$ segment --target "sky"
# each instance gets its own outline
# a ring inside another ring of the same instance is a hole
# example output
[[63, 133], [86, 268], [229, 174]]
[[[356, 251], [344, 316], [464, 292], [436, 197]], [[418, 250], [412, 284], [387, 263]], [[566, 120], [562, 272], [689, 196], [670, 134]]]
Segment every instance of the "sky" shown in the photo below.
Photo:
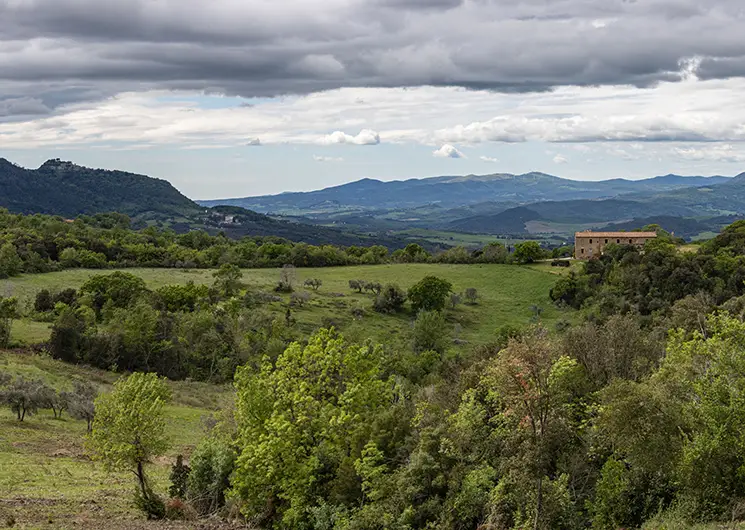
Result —
[[745, 171], [745, 2], [739, 0], [217, 0], [0, 0], [0, 156], [26, 167], [37, 167], [51, 157], [89, 166], [130, 171], [165, 178], [195, 200], [319, 189], [366, 177], [387, 180], [443, 175], [543, 172], [574, 179], [644, 178], [662, 174], [735, 175]]

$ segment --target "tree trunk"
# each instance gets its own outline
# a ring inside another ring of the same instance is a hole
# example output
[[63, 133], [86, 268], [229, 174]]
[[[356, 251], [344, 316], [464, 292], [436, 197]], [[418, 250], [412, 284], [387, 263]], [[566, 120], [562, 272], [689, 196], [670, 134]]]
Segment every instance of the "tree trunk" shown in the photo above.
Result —
[[19, 419], [21, 422], [24, 421], [25, 416], [26, 412], [26, 408], [24, 407], [21, 408], [21, 413]]
[[537, 484], [537, 492], [536, 511], [534, 523], [534, 530], [538, 530], [539, 528], [540, 520], [542, 512], [542, 477], [539, 477]]
[[143, 466], [142, 462], [137, 462], [137, 469], [136, 473], [139, 485], [142, 493], [143, 499], [148, 499], [148, 495]]

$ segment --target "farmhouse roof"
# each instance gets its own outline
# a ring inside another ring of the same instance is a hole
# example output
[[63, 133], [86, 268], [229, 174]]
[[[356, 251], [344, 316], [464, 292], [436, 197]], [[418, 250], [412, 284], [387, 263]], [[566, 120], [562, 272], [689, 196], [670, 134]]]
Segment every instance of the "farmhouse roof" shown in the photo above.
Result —
[[583, 231], [581, 232], [576, 232], [574, 237], [585, 237], [608, 238], [653, 238], [657, 237], [657, 232], [603, 232]]

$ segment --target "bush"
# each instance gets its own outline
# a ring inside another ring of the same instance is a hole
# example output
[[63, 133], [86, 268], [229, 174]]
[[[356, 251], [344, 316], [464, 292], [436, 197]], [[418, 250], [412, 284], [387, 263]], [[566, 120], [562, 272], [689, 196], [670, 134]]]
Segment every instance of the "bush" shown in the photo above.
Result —
[[396, 284], [388, 284], [379, 295], [377, 295], [373, 303], [373, 308], [376, 312], [385, 313], [396, 313], [402, 311], [406, 298], [405, 293]]
[[314, 279], [306, 279], [304, 283], [304, 286], [312, 288], [312, 289], [317, 291], [322, 285], [323, 284], [322, 280], [317, 278], [312, 278]]
[[52, 296], [49, 290], [43, 289], [37, 293], [35, 300], [34, 307], [34, 311], [41, 313], [48, 312], [53, 310], [55, 306]]
[[479, 295], [478, 294], [477, 290], [474, 288], [467, 288], [465, 291], [464, 295], [469, 305], [474, 305], [477, 303]]
[[303, 307], [310, 299], [310, 294], [306, 292], [299, 292], [297, 293], [292, 293], [290, 297], [290, 302], [292, 306]]
[[190, 466], [183, 464], [183, 455], [178, 454], [176, 463], [172, 467], [170, 477], [171, 484], [169, 488], [169, 495], [176, 499], [182, 499], [186, 497], [188, 479], [190, 472]]
[[444, 317], [441, 312], [435, 311], [421, 311], [417, 316], [413, 329], [413, 350], [417, 353], [428, 351], [434, 351], [442, 355], [447, 348], [448, 342], [447, 331], [447, 324]]
[[439, 311], [445, 308], [449, 294], [452, 290], [452, 285], [449, 281], [433, 276], [427, 276], [408, 290], [408, 296], [412, 304], [412, 308], [415, 312], [424, 311]]
[[206, 438], [195, 450], [191, 458], [191, 471], [189, 475], [187, 492], [188, 498], [199, 514], [206, 515], [215, 512], [225, 504], [225, 493], [230, 486], [230, 476], [235, 466], [236, 454], [234, 450], [226, 440]]

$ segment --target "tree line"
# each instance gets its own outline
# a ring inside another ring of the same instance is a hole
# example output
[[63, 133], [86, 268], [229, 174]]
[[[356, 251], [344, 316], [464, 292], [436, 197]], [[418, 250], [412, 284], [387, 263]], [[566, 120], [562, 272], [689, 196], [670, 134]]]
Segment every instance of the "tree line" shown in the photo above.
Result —
[[527, 263], [552, 256], [556, 257], [572, 254], [568, 246], [549, 253], [537, 243], [530, 241], [518, 244], [511, 254], [502, 243], [495, 242], [474, 251], [458, 246], [433, 255], [416, 242], [391, 252], [381, 245], [343, 247], [328, 245], [317, 246], [293, 242], [277, 237], [244, 237], [238, 240], [230, 239], [223, 233], [212, 235], [200, 229], [178, 235], [174, 230], [149, 227], [138, 231], [130, 229], [129, 217], [116, 213], [81, 216], [74, 220], [44, 215], [11, 214], [0, 208], [0, 279], [24, 273], [39, 273], [74, 268], [98, 269], [136, 267], [191, 268], [216, 268], [224, 264], [232, 264], [244, 268], [280, 267], [288, 263], [298, 267], [317, 267], [391, 263]]

